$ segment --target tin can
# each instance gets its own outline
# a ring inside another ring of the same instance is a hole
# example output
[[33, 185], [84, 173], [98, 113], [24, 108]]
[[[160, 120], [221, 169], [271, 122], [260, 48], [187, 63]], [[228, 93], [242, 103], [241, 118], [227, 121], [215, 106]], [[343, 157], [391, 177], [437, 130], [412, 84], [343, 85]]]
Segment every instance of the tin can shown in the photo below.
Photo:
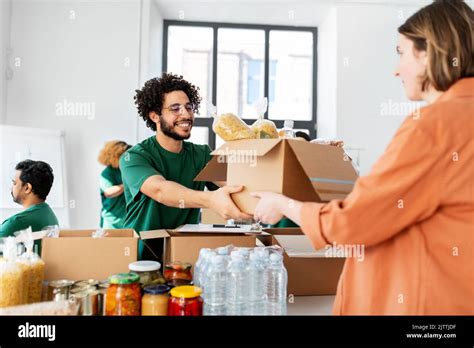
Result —
[[71, 293], [70, 298], [75, 300], [78, 305], [79, 309], [78, 315], [89, 316], [98, 315], [98, 291], [90, 288], [81, 289], [76, 287], [75, 291]]
[[77, 281], [74, 283], [74, 287], [79, 288], [97, 288], [99, 284], [99, 281], [94, 279], [88, 279], [86, 280]]
[[68, 280], [57, 280], [55, 281], [50, 281], [48, 285], [48, 300], [51, 301], [55, 301], [68, 300], [69, 298], [70, 292], [72, 287], [74, 283], [74, 281]]
[[100, 282], [98, 286], [98, 315], [103, 316], [105, 316], [105, 311], [106, 295], [109, 284], [107, 281], [103, 281], [105, 282]]

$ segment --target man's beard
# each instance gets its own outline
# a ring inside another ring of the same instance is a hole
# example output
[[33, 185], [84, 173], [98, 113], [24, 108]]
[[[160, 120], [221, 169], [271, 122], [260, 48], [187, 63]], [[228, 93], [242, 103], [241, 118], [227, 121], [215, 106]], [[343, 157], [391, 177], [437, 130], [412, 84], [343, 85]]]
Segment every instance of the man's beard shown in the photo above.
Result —
[[[174, 125], [172, 125], [166, 122], [162, 116], [160, 114], [159, 119], [160, 117], [160, 123], [161, 131], [167, 136], [175, 140], [181, 141], [182, 140], [186, 140], [190, 138], [191, 134], [190, 132], [187, 136], [182, 136], [175, 132], [174, 129]], [[193, 120], [189, 119], [191, 126], [193, 125]]]
[[21, 205], [22, 204], [19, 197], [17, 196], [16, 198], [14, 195], [12, 191], [11, 190], [11, 195], [14, 202]]

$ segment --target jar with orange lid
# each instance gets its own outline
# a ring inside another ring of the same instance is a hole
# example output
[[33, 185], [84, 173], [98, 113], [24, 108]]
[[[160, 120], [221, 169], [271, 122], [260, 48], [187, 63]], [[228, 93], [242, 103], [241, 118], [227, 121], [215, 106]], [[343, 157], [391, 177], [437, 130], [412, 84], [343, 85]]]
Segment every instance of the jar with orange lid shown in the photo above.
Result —
[[141, 309], [142, 316], [164, 316], [168, 315], [168, 305], [169, 297], [168, 293], [170, 289], [170, 287], [161, 283], [160, 285], [150, 285], [143, 288], [142, 306]]
[[194, 286], [177, 286], [170, 291], [170, 297], [168, 307], [168, 316], [203, 316], [203, 301], [200, 295], [202, 292], [201, 288]]
[[109, 277], [109, 282], [110, 284], [107, 289], [106, 296], [106, 303], [105, 316], [139, 316], [141, 312], [140, 310], [141, 304], [141, 288], [139, 282], [140, 276], [134, 273], [119, 273]]

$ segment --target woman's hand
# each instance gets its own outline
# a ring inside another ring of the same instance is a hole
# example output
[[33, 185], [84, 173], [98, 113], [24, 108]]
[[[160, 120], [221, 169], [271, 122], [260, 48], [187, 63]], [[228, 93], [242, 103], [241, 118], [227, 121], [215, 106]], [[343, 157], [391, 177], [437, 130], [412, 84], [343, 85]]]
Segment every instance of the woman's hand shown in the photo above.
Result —
[[252, 192], [251, 195], [260, 199], [255, 209], [254, 216], [254, 220], [259, 221], [266, 224], [275, 224], [279, 222], [284, 216], [283, 209], [284, 211], [284, 206], [288, 200], [288, 198], [281, 194], [270, 192]]
[[300, 226], [300, 217], [303, 204], [302, 202], [294, 200], [278, 193], [268, 192], [251, 192], [252, 196], [260, 198], [254, 213], [254, 220], [262, 222], [266, 224], [277, 224], [283, 217], [287, 217]]

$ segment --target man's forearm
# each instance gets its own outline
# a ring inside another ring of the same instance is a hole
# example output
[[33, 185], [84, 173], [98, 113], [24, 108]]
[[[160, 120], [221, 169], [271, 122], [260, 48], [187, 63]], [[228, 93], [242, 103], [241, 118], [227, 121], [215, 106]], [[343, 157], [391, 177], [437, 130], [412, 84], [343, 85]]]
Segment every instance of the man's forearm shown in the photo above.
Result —
[[159, 185], [156, 200], [167, 206], [179, 208], [208, 208], [211, 192], [207, 191], [199, 191], [190, 189], [172, 181], [162, 181]]

